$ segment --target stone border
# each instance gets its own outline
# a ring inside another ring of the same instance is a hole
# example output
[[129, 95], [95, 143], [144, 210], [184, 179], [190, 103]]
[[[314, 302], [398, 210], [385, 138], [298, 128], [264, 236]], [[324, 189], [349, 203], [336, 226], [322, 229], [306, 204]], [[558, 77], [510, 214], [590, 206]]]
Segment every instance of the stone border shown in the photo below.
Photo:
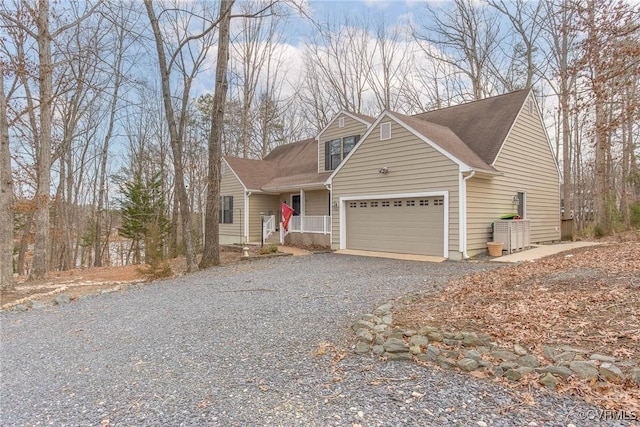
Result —
[[446, 369], [455, 369], [466, 372], [479, 371], [494, 377], [503, 377], [513, 382], [517, 382], [527, 374], [535, 375], [539, 383], [549, 389], [554, 389], [560, 382], [570, 377], [575, 377], [587, 380], [595, 380], [599, 379], [618, 384], [629, 380], [640, 387], [640, 366], [632, 361], [623, 361], [611, 356], [595, 353], [586, 350], [565, 345], [555, 347], [543, 346], [544, 357], [542, 360], [528, 349], [516, 343], [512, 349], [500, 348], [488, 334], [478, 334], [474, 332], [447, 332], [431, 326], [425, 326], [418, 330], [405, 330], [393, 327], [393, 314], [394, 302], [390, 301], [378, 307], [370, 314], [363, 315], [352, 327], [358, 339], [354, 351], [357, 355], [372, 352], [389, 360], [413, 360], [431, 363]]

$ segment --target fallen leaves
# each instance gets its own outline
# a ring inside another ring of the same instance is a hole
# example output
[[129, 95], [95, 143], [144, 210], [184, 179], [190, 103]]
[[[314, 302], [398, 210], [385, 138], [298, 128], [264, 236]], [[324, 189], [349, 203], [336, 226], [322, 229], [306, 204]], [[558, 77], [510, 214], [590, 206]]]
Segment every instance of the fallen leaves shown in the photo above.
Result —
[[[640, 244], [637, 240], [580, 249], [539, 260], [468, 276], [450, 283], [441, 295], [421, 298], [393, 315], [397, 326], [415, 329], [425, 325], [437, 326], [444, 330], [488, 333], [500, 346], [511, 347], [516, 344], [532, 348], [538, 355], [542, 355], [542, 345], [573, 345], [640, 364]], [[602, 383], [590, 384], [576, 380], [558, 390], [581, 395], [585, 399], [604, 406], [628, 410], [640, 406], [640, 390], [631, 384], [602, 387]]]

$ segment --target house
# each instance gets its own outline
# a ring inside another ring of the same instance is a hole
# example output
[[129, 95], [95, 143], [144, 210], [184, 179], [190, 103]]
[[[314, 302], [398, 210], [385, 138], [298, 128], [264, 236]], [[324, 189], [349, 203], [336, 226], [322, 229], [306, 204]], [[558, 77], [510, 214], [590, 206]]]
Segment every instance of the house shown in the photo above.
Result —
[[411, 116], [384, 110], [377, 118], [341, 111], [315, 138], [277, 147], [263, 161], [224, 157], [221, 191], [223, 205], [221, 210], [220, 241], [225, 243], [258, 241], [278, 228], [281, 200], [296, 210], [286, 237], [286, 242], [323, 245], [336, 249], [352, 249], [441, 256], [451, 259], [462, 259], [486, 251], [486, 242], [492, 240], [492, 223], [502, 215], [516, 212], [530, 222], [530, 239], [533, 244], [560, 240], [560, 173], [535, 98], [530, 90], [526, 89], [482, 100]]

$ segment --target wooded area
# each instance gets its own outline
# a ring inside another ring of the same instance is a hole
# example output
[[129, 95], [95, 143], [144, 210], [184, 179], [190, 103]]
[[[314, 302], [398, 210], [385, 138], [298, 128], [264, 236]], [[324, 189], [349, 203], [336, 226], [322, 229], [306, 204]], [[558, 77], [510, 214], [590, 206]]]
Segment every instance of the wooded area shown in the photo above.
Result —
[[198, 269], [197, 252], [204, 251], [200, 267], [219, 264], [218, 229], [220, 163], [221, 155], [261, 158], [278, 145], [316, 135], [340, 109], [376, 116], [383, 108], [411, 115], [530, 86], [535, 90], [563, 176], [563, 218], [573, 218], [577, 230], [601, 236], [640, 225], [640, 147], [640, 6], [637, 2], [608, 0], [499, 0], [416, 3], [410, 20], [392, 21], [382, 13], [353, 16], [318, 16], [307, 1], [163, 1], [125, 2], [106, 0], [51, 3], [47, 0], [5, 0], [0, 7], [0, 249], [0, 288], [12, 287], [13, 273], [39, 278], [54, 270], [159, 260], [185, 254], [189, 272]]

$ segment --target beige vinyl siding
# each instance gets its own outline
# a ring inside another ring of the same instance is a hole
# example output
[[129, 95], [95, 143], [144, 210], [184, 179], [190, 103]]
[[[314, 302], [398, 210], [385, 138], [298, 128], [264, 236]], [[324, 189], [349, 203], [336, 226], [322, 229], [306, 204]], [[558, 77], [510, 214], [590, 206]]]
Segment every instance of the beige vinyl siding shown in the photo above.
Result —
[[311, 191], [305, 191], [305, 215], [310, 216], [320, 216], [329, 215], [329, 192], [326, 190], [315, 190]]
[[219, 238], [221, 244], [241, 243], [241, 239], [244, 232], [241, 228], [241, 223], [244, 224], [244, 187], [233, 172], [229, 166], [225, 163], [224, 168], [224, 173], [221, 178], [220, 196], [233, 196], [233, 224], [219, 224]]
[[276, 215], [276, 227], [278, 227], [278, 223], [280, 219], [279, 210], [279, 196], [275, 195], [252, 193], [249, 197], [249, 242], [259, 242], [261, 237], [261, 220], [260, 213], [262, 212], [266, 215]]
[[[340, 197], [435, 192], [448, 192], [449, 200], [449, 219], [448, 244], [450, 257], [457, 257], [453, 253], [459, 251], [459, 195], [459, 166], [438, 152], [416, 136], [396, 123], [392, 121], [392, 139], [380, 141], [379, 124], [372, 132], [332, 180], [332, 202], [338, 203]], [[340, 209], [334, 209], [332, 219], [332, 247], [338, 250], [340, 243]], [[386, 166], [389, 172], [385, 174], [378, 173], [378, 169]], [[381, 123], [390, 121], [385, 119]]]
[[502, 214], [516, 213], [518, 208], [513, 199], [517, 192], [526, 192], [525, 217], [531, 221], [531, 243], [538, 243], [560, 240], [560, 211], [559, 174], [538, 113], [530, 114], [525, 107], [520, 113], [503, 147], [495, 164], [496, 169], [505, 175], [488, 179], [473, 177], [467, 181], [467, 245], [469, 256], [486, 250], [486, 242], [492, 239], [490, 224]]
[[[326, 172], [325, 167], [325, 142], [336, 139], [356, 135], [363, 136], [367, 129], [367, 126], [361, 122], [350, 117], [344, 114], [340, 114], [327, 129], [318, 136], [318, 173]], [[344, 127], [340, 128], [339, 125], [339, 118], [344, 116]]]

